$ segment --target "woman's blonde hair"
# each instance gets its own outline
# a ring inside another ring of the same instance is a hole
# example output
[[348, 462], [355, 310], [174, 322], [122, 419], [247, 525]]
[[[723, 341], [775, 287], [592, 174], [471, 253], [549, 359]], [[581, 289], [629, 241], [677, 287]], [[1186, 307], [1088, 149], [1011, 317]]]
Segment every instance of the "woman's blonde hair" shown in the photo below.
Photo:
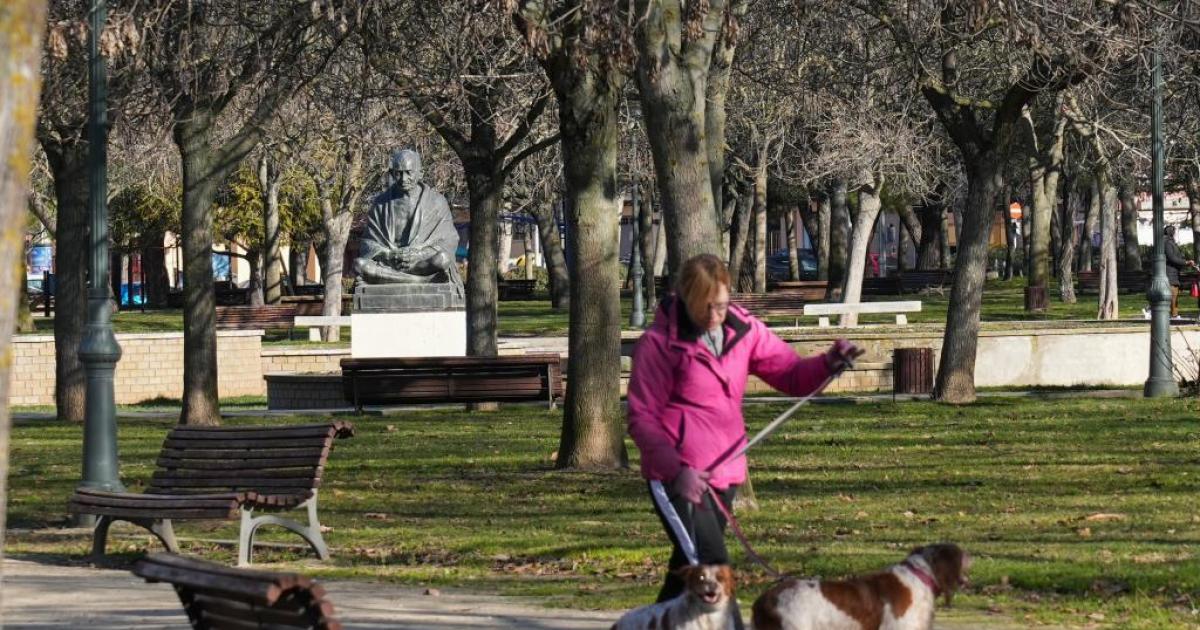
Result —
[[677, 291], [687, 310], [689, 316], [694, 323], [700, 325], [708, 319], [709, 305], [716, 296], [721, 285], [730, 288], [730, 274], [724, 262], [716, 256], [709, 254], [700, 254], [685, 262], [680, 272], [677, 283]]

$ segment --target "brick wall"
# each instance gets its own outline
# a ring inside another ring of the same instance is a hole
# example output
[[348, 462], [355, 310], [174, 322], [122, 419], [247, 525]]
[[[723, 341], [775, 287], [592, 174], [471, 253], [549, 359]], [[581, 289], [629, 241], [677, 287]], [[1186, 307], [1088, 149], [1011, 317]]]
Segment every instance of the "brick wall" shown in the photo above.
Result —
[[[122, 356], [117, 366], [113, 382], [116, 404], [129, 404], [160, 397], [180, 398], [182, 394], [183, 362], [183, 333], [153, 333], [149, 334], [118, 334], [117, 339], [122, 349]], [[54, 405], [55, 373], [53, 336], [38, 335], [34, 336], [14, 336], [12, 345], [13, 359], [12, 381], [9, 403], [13, 405]], [[218, 394], [222, 397], [265, 394], [265, 385], [262, 377], [261, 342], [262, 331], [220, 331], [217, 336], [218, 374]]]
[[345, 402], [340, 373], [324, 375], [288, 374], [267, 374], [265, 378], [268, 384], [268, 410], [348, 408], [350, 404]]
[[344, 358], [350, 358], [351, 354], [350, 348], [335, 348], [331, 349], [311, 348], [285, 348], [283, 349], [263, 349], [261, 358], [262, 374], [301, 373], [305, 374], [340, 373], [340, 361]]

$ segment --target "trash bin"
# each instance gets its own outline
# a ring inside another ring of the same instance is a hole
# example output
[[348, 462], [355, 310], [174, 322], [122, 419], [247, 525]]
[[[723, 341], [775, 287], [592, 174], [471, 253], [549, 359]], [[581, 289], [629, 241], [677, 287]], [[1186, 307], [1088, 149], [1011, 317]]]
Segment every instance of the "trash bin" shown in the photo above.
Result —
[[893, 393], [898, 394], [928, 394], [932, 392], [934, 379], [933, 362], [933, 348], [896, 348], [893, 352]]

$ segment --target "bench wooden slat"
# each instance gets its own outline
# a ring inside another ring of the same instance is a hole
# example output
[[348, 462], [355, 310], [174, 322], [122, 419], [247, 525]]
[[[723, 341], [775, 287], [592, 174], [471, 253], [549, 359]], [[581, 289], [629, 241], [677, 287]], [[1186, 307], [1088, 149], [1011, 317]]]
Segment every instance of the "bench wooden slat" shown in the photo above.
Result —
[[[239, 431], [235, 434], [237, 439], [246, 439], [261, 438], [272, 439], [312, 437], [320, 439], [333, 435], [333, 429], [328, 426], [318, 427], [291, 427], [284, 430], [262, 429], [250, 431]], [[182, 430], [176, 429], [171, 431], [170, 436], [176, 438], [227, 440], [233, 437], [229, 432], [208, 429], [204, 430]]]
[[109, 516], [127, 518], [146, 518], [180, 520], [226, 520], [235, 518], [240, 514], [237, 505], [228, 510], [213, 508], [172, 508], [156, 506], [152, 508], [140, 507], [125, 507], [85, 504], [72, 501], [68, 503], [72, 512], [103, 516]]
[[206, 449], [164, 448], [160, 454], [160, 458], [191, 460], [224, 460], [238, 458], [248, 460], [268, 460], [282, 458], [298, 458], [318, 460], [328, 456], [330, 449], [327, 445], [319, 448], [288, 448], [284, 449], [256, 450], [221, 448]]
[[208, 449], [219, 450], [242, 449], [278, 449], [311, 448], [323, 444], [324, 439], [320, 438], [270, 439], [226, 439], [222, 440], [170, 437], [163, 443], [166, 448], [179, 448], [191, 450], [203, 450]]
[[160, 456], [155, 465], [161, 468], [185, 468], [191, 470], [231, 470], [231, 466], [235, 466], [239, 469], [246, 470], [255, 470], [254, 464], [262, 463], [262, 469], [303, 466], [309, 466], [312, 458], [303, 457], [291, 458], [276, 458], [272, 459], [264, 458], [249, 460], [245, 462], [237, 462], [232, 464], [223, 458], [217, 459], [180, 458]]
[[230, 627], [230, 624], [241, 624], [235, 627], [258, 628], [265, 624], [282, 625], [286, 627], [302, 627], [309, 619], [308, 614], [301, 602], [289, 601], [279, 601], [274, 608], [228, 600], [219, 594], [197, 593], [192, 604], [200, 606], [206, 619], [210, 619], [222, 627]]
[[298, 468], [287, 468], [256, 469], [232, 468], [221, 470], [212, 469], [194, 470], [185, 468], [158, 470], [154, 472], [151, 478], [155, 480], [164, 479], [176, 479], [180, 480], [198, 478], [229, 479], [244, 479], [250, 477], [265, 479], [319, 479], [322, 472], [321, 468], [306, 467]]

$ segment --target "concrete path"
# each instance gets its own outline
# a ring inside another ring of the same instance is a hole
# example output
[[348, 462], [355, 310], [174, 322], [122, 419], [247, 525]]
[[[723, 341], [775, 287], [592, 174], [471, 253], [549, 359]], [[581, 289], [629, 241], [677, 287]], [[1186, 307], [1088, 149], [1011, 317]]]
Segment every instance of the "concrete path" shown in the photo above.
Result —
[[[54, 564], [51, 560], [5, 558], [3, 565], [3, 620], [6, 630], [78, 629], [111, 630], [134, 628], [141, 630], [179, 630], [189, 625], [173, 588], [164, 584], [149, 584], [127, 571]], [[437, 595], [427, 595], [420, 589], [368, 582], [323, 581], [339, 618], [348, 630], [415, 629], [434, 630], [475, 630], [481, 628], [541, 630], [597, 630], [609, 628], [620, 613], [553, 609], [538, 606], [536, 601], [519, 598], [479, 595], [446, 590]], [[936, 630], [1014, 630], [1017, 626], [999, 621], [950, 615], [951, 619], [939, 619]]]

